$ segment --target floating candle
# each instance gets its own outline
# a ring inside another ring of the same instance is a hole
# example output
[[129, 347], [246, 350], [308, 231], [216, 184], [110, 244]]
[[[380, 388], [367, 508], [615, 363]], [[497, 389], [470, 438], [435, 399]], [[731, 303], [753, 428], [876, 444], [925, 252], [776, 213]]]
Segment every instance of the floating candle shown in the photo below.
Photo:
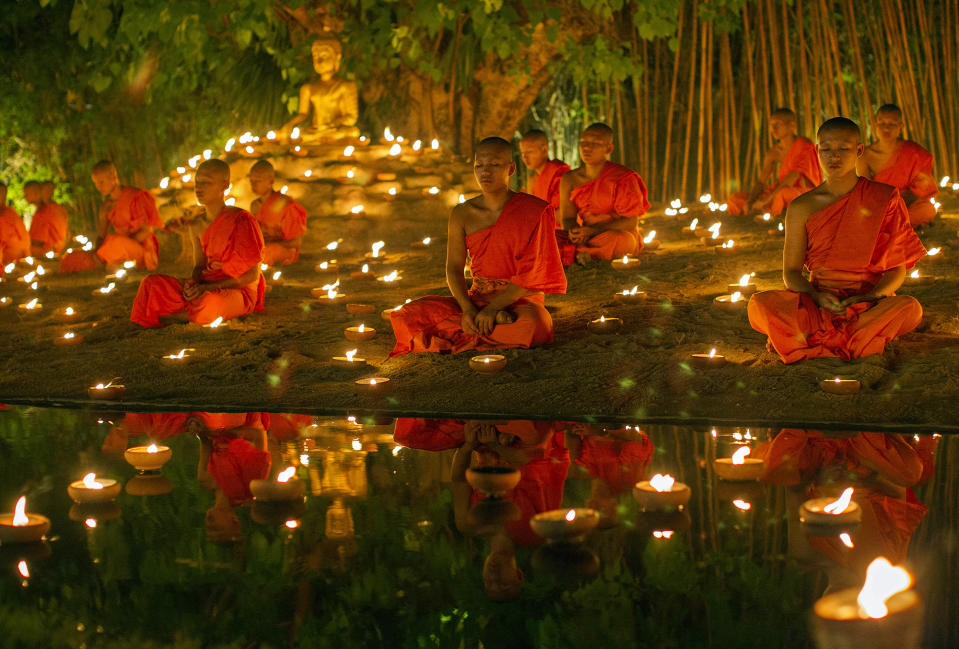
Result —
[[623, 302], [644, 301], [648, 295], [643, 291], [638, 290], [638, 286], [634, 285], [631, 289], [624, 289], [620, 292], [615, 294], [615, 300]]
[[635, 268], [641, 265], [641, 259], [630, 257], [628, 255], [624, 255], [621, 259], [615, 259], [611, 261], [611, 267], [616, 270], [625, 270]]
[[552, 510], [534, 515], [530, 520], [530, 527], [538, 535], [550, 542], [579, 542], [591, 531], [595, 528], [599, 521], [599, 514], [596, 510], [584, 508]]
[[715, 348], [712, 348], [708, 354], [699, 353], [691, 354], [690, 359], [693, 366], [701, 369], [723, 367], [726, 363], [726, 359], [724, 355], [717, 354]]
[[667, 474], [656, 474], [649, 480], [640, 481], [635, 484], [633, 491], [634, 498], [644, 510], [653, 511], [681, 508], [687, 504], [691, 495], [691, 491], [688, 485], [677, 481], [671, 476]]
[[0, 514], [0, 544], [36, 543], [42, 540], [43, 536], [50, 530], [50, 521], [47, 517], [37, 514], [26, 512], [26, 498], [21, 496], [17, 501], [13, 512]]
[[801, 522], [813, 525], [845, 525], [859, 523], [862, 517], [862, 511], [858, 504], [852, 500], [854, 489], [850, 487], [845, 489], [838, 499], [827, 497], [815, 498], [807, 500], [800, 507], [799, 516]]
[[825, 379], [820, 382], [820, 388], [825, 392], [838, 395], [849, 395], [857, 393], [860, 389], [861, 385], [859, 381], [854, 379], [844, 379], [836, 377], [831, 379]]
[[729, 481], [753, 481], [758, 479], [765, 467], [765, 462], [761, 459], [745, 457], [751, 453], [750, 447], [744, 446], [733, 453], [730, 458], [718, 458], [713, 460], [713, 470], [719, 478]]
[[78, 504], [95, 503], [101, 503], [113, 501], [120, 492], [121, 488], [120, 484], [114, 479], [104, 478], [97, 479], [95, 473], [88, 473], [80, 480], [72, 482], [68, 487], [68, 494], [73, 501]]
[[169, 446], [158, 446], [154, 443], [147, 446], [135, 446], [127, 449], [124, 453], [124, 459], [139, 472], [156, 471], [172, 458], [172, 452]]
[[251, 480], [249, 486], [255, 500], [268, 502], [298, 500], [304, 498], [305, 488], [304, 483], [294, 477], [296, 469], [292, 466], [283, 470], [277, 475], [275, 480], [269, 480], [257, 479]]
[[482, 374], [494, 374], [499, 372], [506, 367], [507, 361], [506, 356], [495, 354], [485, 354], [471, 357], [469, 361], [470, 368], [476, 372]]
[[348, 327], [344, 331], [344, 336], [352, 342], [362, 342], [372, 339], [376, 334], [376, 330], [365, 326], [365, 324], [359, 324], [361, 325]]
[[730, 239], [720, 245], [715, 247], [714, 249], [717, 254], [724, 255], [731, 255], [738, 254], [740, 249], [735, 246], [735, 242]]
[[590, 332], [596, 334], [609, 334], [617, 332], [621, 329], [623, 322], [620, 318], [613, 317], [611, 318], [607, 318], [603, 315], [598, 319], [590, 321], [587, 327]]

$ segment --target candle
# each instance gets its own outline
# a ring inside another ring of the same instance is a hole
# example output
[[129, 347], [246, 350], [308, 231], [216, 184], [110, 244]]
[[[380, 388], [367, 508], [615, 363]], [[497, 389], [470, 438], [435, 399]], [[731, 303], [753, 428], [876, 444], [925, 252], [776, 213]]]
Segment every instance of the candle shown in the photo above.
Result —
[[356, 357], [357, 349], [345, 351], [344, 356], [334, 356], [332, 359], [333, 364], [338, 367], [362, 368], [366, 367], [367, 363], [366, 359]]
[[701, 353], [691, 354], [690, 359], [693, 366], [701, 369], [722, 367], [726, 364], [726, 360], [725, 356], [716, 354], [716, 349], [712, 348], [708, 354]]
[[315, 267], [315, 271], [319, 273], [332, 273], [338, 271], [338, 264], [336, 260], [327, 260], [317, 264]]
[[421, 240], [412, 242], [410, 245], [414, 248], [425, 248], [429, 246], [432, 241], [431, 237], [425, 237]]
[[536, 534], [550, 542], [579, 542], [599, 523], [599, 514], [596, 510], [585, 508], [575, 508], [567, 510], [563, 509], [547, 511], [534, 515], [530, 520], [530, 527]]
[[109, 282], [106, 286], [95, 289], [92, 291], [92, 295], [101, 297], [106, 296], [113, 294], [116, 290], [116, 282]]
[[385, 241], [377, 241], [371, 245], [371, 251], [364, 256], [368, 259], [375, 260], [381, 260], [385, 258], [385, 255], [380, 255], [381, 251], [385, 245]]
[[923, 608], [918, 594], [911, 588], [913, 581], [911, 575], [900, 567], [893, 567], [885, 557], [878, 557], [868, 566], [863, 589], [850, 588], [827, 594], [813, 604], [813, 634], [819, 649], [866, 647], [870, 649], [918, 649], [922, 644]]
[[50, 520], [44, 516], [26, 512], [26, 498], [22, 496], [17, 500], [13, 513], [0, 513], [0, 544], [27, 543], [35, 543], [41, 541], [50, 528]]
[[606, 318], [603, 314], [599, 319], [593, 320], [588, 323], [588, 329], [591, 333], [598, 334], [609, 334], [614, 333], [620, 330], [623, 323], [621, 319], [616, 317], [610, 318]]
[[124, 453], [124, 459], [131, 465], [140, 472], [153, 471], [157, 471], [167, 462], [172, 458], [172, 452], [169, 446], [158, 446], [154, 443], [147, 446], [137, 446], [126, 449]]
[[59, 346], [71, 346], [79, 344], [83, 341], [83, 336], [70, 331], [68, 331], [63, 335], [55, 339], [54, 338], [54, 343]]
[[913, 269], [906, 277], [904, 283], [911, 285], [926, 285], [934, 283], [936, 279], [935, 277], [927, 275], [921, 275], [918, 269]]
[[374, 272], [370, 271], [368, 264], [363, 264], [360, 271], [351, 271], [350, 278], [355, 280], [358, 279], [375, 279], [376, 275]]
[[747, 304], [747, 300], [744, 300], [742, 292], [737, 291], [729, 295], [722, 295], [714, 298], [713, 305], [717, 308], [728, 311], [740, 311], [746, 308]]
[[192, 354], [189, 352], [194, 352], [195, 348], [184, 348], [175, 353], [161, 356], [161, 363], [168, 365], [182, 365], [188, 362], [192, 359]]
[[807, 500], [801, 505], [799, 515], [801, 522], [814, 525], [844, 525], [860, 523], [862, 516], [862, 511], [858, 504], [852, 500], [854, 489], [850, 487], [845, 489], [838, 499], [827, 497], [814, 498]]
[[940, 260], [944, 258], [941, 247], [928, 248], [926, 256], [923, 259], [924, 261], [931, 262]]
[[633, 302], [644, 301], [648, 295], [643, 291], [639, 291], [637, 285], [635, 285], [630, 289], [624, 289], [620, 292], [615, 294], [615, 300], [623, 302]]
[[350, 342], [362, 342], [372, 339], [376, 334], [376, 330], [365, 326], [365, 324], [361, 324], [358, 326], [347, 327], [344, 331], [344, 335]]
[[820, 382], [820, 388], [825, 392], [838, 395], [849, 395], [857, 393], [860, 389], [861, 385], [859, 381], [854, 379], [844, 379], [836, 377], [831, 379], [825, 379]]
[[391, 316], [393, 312], [401, 310], [405, 305], [412, 301], [410, 299], [406, 299], [405, 304], [398, 305], [392, 308], [383, 310], [381, 313], [381, 318], [388, 322], [391, 322]]
[[756, 292], [756, 285], [752, 281], [753, 273], [748, 273], [742, 275], [738, 283], [728, 285], [727, 290], [731, 293], [738, 292], [743, 296], [749, 296]]
[[377, 281], [388, 283], [396, 282], [402, 279], [402, 277], [396, 269], [385, 275], [377, 278]]
[[730, 255], [738, 254], [740, 249], [735, 246], [735, 242], [730, 239], [720, 245], [715, 247], [714, 249], [717, 254], [729, 256]]
[[113, 383], [117, 379], [115, 378], [106, 384], [100, 383], [88, 388], [88, 396], [93, 399], [104, 399], [113, 400], [120, 399], [124, 396], [125, 390], [125, 386]]
[[282, 271], [275, 271], [271, 277], [271, 283], [276, 284], [283, 284]]
[[389, 378], [385, 377], [371, 377], [369, 378], [359, 379], [354, 382], [355, 389], [359, 392], [369, 394], [382, 394], [388, 391], [391, 387]]
[[31, 312], [40, 310], [42, 307], [37, 298], [33, 298], [33, 299], [23, 304], [18, 305], [18, 309], [23, 312]]
[[628, 255], [624, 255], [621, 259], [615, 259], [611, 261], [611, 267], [615, 270], [625, 270], [637, 267], [641, 264], [641, 259], [630, 257]]
[[55, 316], [58, 321], [67, 323], [76, 321], [79, 317], [78, 311], [69, 306], [56, 312]]
[[713, 460], [713, 469], [719, 478], [729, 481], [750, 481], [757, 480], [765, 468], [764, 460], [745, 457], [751, 453], [750, 447], [742, 446], [729, 458], [718, 458]]
[[472, 488], [493, 498], [499, 498], [511, 491], [519, 482], [521, 475], [517, 469], [512, 467], [499, 465], [469, 467], [466, 472], [466, 479]]
[[352, 303], [348, 303], [345, 308], [349, 314], [358, 315], [370, 314], [376, 312], [376, 307], [370, 304]]
[[661, 249], [661, 242], [655, 238], [656, 232], [655, 230], [651, 230], [643, 239], [643, 249], [649, 251], [653, 251]]
[[202, 326], [202, 330], [209, 332], [215, 332], [229, 328], [225, 324], [222, 316], [218, 316], [217, 318], [212, 321], [208, 324]]
[[633, 494], [634, 498], [645, 511], [657, 511], [682, 508], [689, 502], [691, 491], [688, 485], [677, 481], [671, 476], [667, 474], [656, 474], [651, 479], [638, 482], [634, 485]]
[[470, 368], [476, 372], [482, 374], [494, 374], [499, 372], [506, 367], [507, 361], [506, 356], [495, 354], [485, 354], [471, 357], [469, 361]]
[[250, 481], [249, 488], [255, 500], [269, 502], [298, 500], [304, 498], [305, 487], [304, 483], [294, 477], [296, 467], [288, 467], [279, 473], [275, 480], [254, 479]]
[[121, 486], [115, 479], [103, 478], [97, 479], [95, 473], [88, 473], [83, 479], [72, 482], [68, 487], [68, 494], [73, 501], [79, 504], [112, 502], [120, 492]]

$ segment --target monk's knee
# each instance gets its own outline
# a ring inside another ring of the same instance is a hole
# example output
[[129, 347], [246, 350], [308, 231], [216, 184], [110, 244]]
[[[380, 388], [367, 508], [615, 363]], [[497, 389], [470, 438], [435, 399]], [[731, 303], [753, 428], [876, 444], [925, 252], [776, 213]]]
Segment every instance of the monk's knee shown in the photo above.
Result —
[[894, 297], [899, 303], [898, 307], [903, 314], [903, 325], [900, 333], [905, 333], [914, 329], [920, 324], [923, 316], [923, 309], [921, 303], [915, 298], [911, 296], [900, 295]]
[[191, 303], [188, 308], [190, 321], [197, 324], [204, 325], [209, 324], [220, 317], [224, 317], [222, 311], [222, 303], [218, 296], [211, 293], [204, 293]]

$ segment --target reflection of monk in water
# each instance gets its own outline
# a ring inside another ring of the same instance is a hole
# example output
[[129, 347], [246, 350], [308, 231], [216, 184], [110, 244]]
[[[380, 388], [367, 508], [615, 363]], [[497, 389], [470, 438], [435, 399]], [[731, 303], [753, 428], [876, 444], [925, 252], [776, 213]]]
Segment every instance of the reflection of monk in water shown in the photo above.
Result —
[[317, 39], [312, 45], [313, 66], [319, 78], [302, 86], [299, 97], [298, 114], [281, 128], [281, 137], [289, 137], [293, 127], [308, 120], [312, 109], [312, 121], [310, 126], [301, 128], [301, 135], [304, 142], [316, 142], [358, 137], [359, 131], [356, 125], [358, 113], [357, 83], [336, 76], [340, 65], [342, 51], [341, 44], [335, 38]]

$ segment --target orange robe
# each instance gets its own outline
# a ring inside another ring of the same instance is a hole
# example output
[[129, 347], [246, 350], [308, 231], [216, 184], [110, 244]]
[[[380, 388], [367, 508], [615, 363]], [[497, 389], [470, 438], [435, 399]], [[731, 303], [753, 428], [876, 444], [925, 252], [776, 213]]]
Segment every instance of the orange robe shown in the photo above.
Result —
[[[531, 194], [547, 202], [556, 210], [559, 208], [560, 200], [560, 183], [563, 175], [570, 171], [570, 167], [564, 162], [557, 159], [547, 161], [544, 167], [538, 174], [532, 190]], [[561, 223], [557, 223], [557, 227], [561, 227]]]
[[266, 242], [263, 255], [263, 262], [272, 265], [288, 265], [297, 262], [300, 249], [281, 246], [277, 241], [288, 241], [306, 233], [306, 210], [298, 202], [279, 192], [274, 191], [268, 198], [263, 201], [259, 209], [254, 215], [259, 224]]
[[[792, 186], [782, 187], [777, 191], [771, 203], [768, 211], [773, 215], [780, 215], [792, 201], [799, 196], [822, 183], [822, 173], [814, 143], [803, 137], [796, 137], [795, 141], [786, 154], [778, 169], [777, 176], [778, 182], [782, 182], [792, 171], [799, 172], [799, 177]], [[745, 192], [737, 192], [730, 196], [727, 202], [729, 213], [733, 215], [742, 215], [746, 212], [749, 194]], [[765, 197], [773, 190], [771, 185], [760, 197]]]
[[544, 293], [565, 293], [566, 281], [554, 235], [554, 211], [547, 203], [528, 194], [517, 193], [507, 203], [494, 224], [466, 236], [466, 245], [472, 260], [473, 281], [469, 293], [471, 300], [479, 309], [488, 304], [493, 297], [512, 283], [534, 292], [516, 301], [508, 309], [517, 317], [513, 323], [496, 325], [489, 336], [479, 336], [465, 333], [461, 326], [462, 312], [454, 297], [428, 296], [415, 300], [392, 312], [391, 320], [397, 344], [390, 355], [395, 356], [411, 352], [453, 352], [507, 348], [522, 348], [551, 343], [553, 339], [552, 319], [544, 306]]
[[[150, 270], [156, 269], [158, 261], [159, 243], [154, 233], [140, 243], [131, 236], [145, 225], [159, 229], [163, 224], [159, 217], [154, 198], [148, 191], [130, 187], [122, 187], [121, 194], [106, 217], [115, 231], [107, 235], [95, 254], [106, 264], [120, 264], [127, 261], [135, 261], [138, 267]], [[75, 251], [66, 255], [61, 262], [59, 272], [62, 274], [95, 269], [97, 265], [91, 254], [82, 251]]]
[[26, 257], [30, 255], [30, 238], [22, 219], [12, 207], [4, 206], [0, 209], [0, 260], [5, 264]]
[[933, 157], [926, 149], [909, 140], [903, 140], [892, 155], [883, 169], [876, 173], [873, 180], [896, 187], [903, 193], [913, 194], [917, 198], [908, 206], [910, 221], [914, 227], [926, 224], [935, 217], [935, 209], [928, 201], [938, 194], [938, 187], [933, 176]]
[[[570, 199], [577, 209], [577, 221], [580, 226], [601, 226], [620, 218], [639, 217], [649, 209], [647, 189], [639, 174], [623, 165], [607, 162], [598, 177], [573, 189], [570, 194]], [[588, 252], [593, 259], [611, 259], [637, 254], [643, 249], [643, 243], [637, 226], [634, 230], [622, 231], [609, 230], [594, 236], [585, 244], [577, 245], [577, 252]]]
[[592, 478], [597, 478], [606, 483], [614, 494], [620, 494], [631, 490], [636, 483], [647, 478], [648, 468], [655, 450], [654, 445], [644, 433], [640, 441], [628, 441], [587, 435], [582, 437], [580, 454], [576, 463], [587, 469]]
[[41, 242], [41, 246], [33, 246], [32, 251], [35, 256], [40, 256], [51, 251], [58, 254], [62, 251], [66, 242], [68, 229], [68, 216], [66, 210], [61, 206], [55, 203], [48, 203], [39, 207], [33, 217], [30, 229], [30, 238], [32, 242]]
[[[141, 282], [131, 313], [131, 321], [146, 327], [161, 326], [159, 316], [188, 312], [191, 323], [208, 324], [220, 316], [226, 320], [251, 313], [255, 310], [262, 310], [265, 285], [262, 275], [258, 270], [256, 279], [246, 286], [204, 292], [196, 300], [188, 301], [183, 297], [181, 280], [165, 275], [150, 275]], [[199, 240], [207, 262], [200, 276], [204, 282], [219, 282], [231, 277], [236, 278], [260, 262], [264, 243], [258, 224], [249, 213], [236, 207], [226, 206], [206, 229]]]
[[[900, 265], [910, 267], [926, 252], [910, 224], [904, 204], [895, 188], [861, 178], [852, 192], [810, 216], [806, 225], [808, 243], [805, 261], [813, 285], [820, 291], [829, 291], [840, 299], [868, 292], [884, 272]], [[753, 328], [769, 337], [769, 342], [785, 363], [820, 357], [838, 357], [848, 360], [882, 352], [888, 341], [915, 328], [922, 318], [922, 307], [915, 298], [908, 296], [891, 296], [874, 303], [859, 303], [848, 307], [844, 315], [836, 315], [819, 307], [808, 294], [785, 290], [776, 290], [753, 294], [748, 306], [749, 321]]]

